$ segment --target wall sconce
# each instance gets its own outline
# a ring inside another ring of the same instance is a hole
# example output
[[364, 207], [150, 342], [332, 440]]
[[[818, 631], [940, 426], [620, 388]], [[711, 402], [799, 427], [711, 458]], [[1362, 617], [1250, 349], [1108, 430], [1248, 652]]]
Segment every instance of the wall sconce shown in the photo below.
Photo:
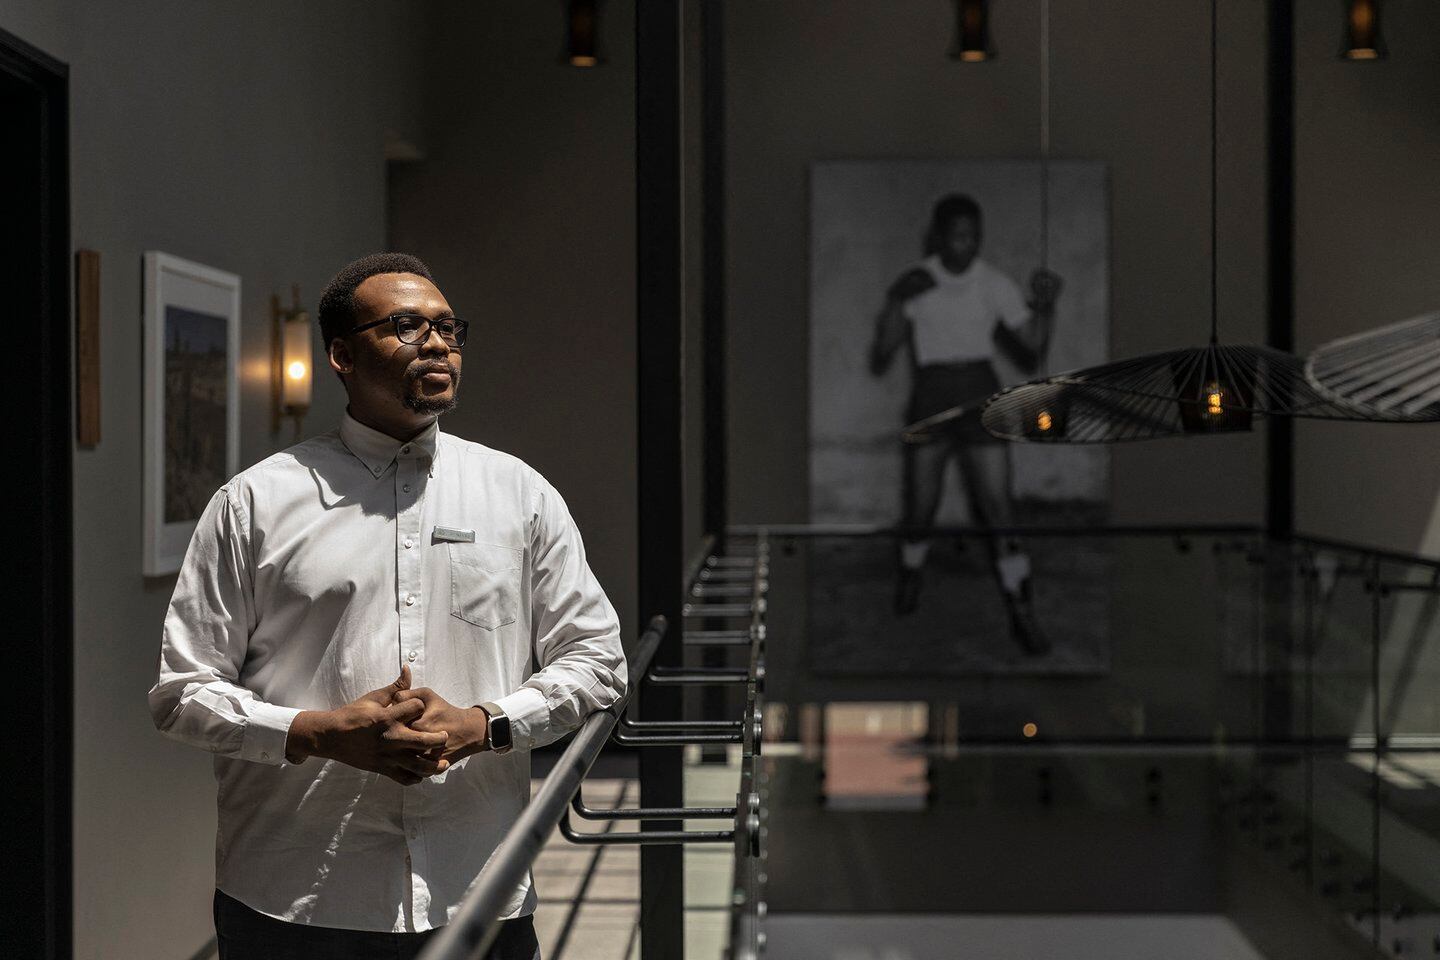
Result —
[[298, 285], [292, 285], [293, 306], [287, 310], [281, 307], [278, 295], [271, 298], [273, 355], [272, 360], [272, 432], [279, 432], [281, 417], [290, 416], [295, 419], [295, 438], [300, 439], [303, 418], [311, 403], [313, 376], [313, 335], [308, 314], [301, 306]]
[[1345, 30], [1340, 56], [1343, 60], [1373, 60], [1384, 59], [1387, 53], [1380, 34], [1379, 12], [1379, 0], [1347, 0]]
[[988, 0], [954, 0], [956, 12], [956, 31], [948, 57], [965, 62], [981, 62], [994, 58], [995, 52], [989, 43], [988, 16]]
[[600, 0], [566, 0], [566, 44], [561, 58], [562, 62], [575, 67], [586, 68], [598, 66], [604, 62], [599, 43], [599, 10]]

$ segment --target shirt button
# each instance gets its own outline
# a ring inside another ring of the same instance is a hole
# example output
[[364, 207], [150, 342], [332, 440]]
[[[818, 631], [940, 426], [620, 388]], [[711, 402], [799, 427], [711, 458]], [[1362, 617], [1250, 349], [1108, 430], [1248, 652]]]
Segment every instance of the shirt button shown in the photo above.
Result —
[[401, 454], [407, 454], [411, 451], [409, 446], [406, 446], [401, 449]]
[[404, 548], [409, 549], [413, 547], [414, 543], [413, 539], [407, 537], [403, 542]]
[[405, 604], [408, 606], [413, 606], [417, 598], [412, 594], [408, 594], [405, 598]]
[[410, 485], [405, 483], [402, 487], [402, 492], [410, 492]]
[[412, 662], [416, 660], [418, 656], [417, 650], [410, 650], [407, 655], [407, 660]]

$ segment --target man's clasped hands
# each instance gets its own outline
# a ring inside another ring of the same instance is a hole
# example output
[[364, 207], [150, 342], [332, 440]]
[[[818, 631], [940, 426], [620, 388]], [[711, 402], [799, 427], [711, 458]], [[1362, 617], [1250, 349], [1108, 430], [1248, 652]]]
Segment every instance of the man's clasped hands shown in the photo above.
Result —
[[407, 786], [446, 770], [450, 765], [486, 748], [488, 717], [480, 707], [455, 707], [428, 687], [411, 689], [411, 673], [407, 664], [393, 683], [369, 692], [337, 709], [326, 711], [301, 711], [292, 721], [286, 741], [286, 759], [295, 764], [310, 756], [335, 760], [360, 769], [379, 773]]

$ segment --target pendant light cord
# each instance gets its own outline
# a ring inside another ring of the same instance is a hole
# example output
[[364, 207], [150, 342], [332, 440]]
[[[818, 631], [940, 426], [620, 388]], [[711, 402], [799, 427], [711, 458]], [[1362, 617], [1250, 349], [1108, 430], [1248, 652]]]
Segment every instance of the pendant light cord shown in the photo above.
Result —
[[1041, 241], [1040, 261], [1042, 270], [1048, 270], [1049, 238], [1049, 180], [1050, 132], [1050, 0], [1041, 0], [1040, 19], [1041, 62], [1040, 73], [1040, 134], [1041, 174], [1040, 207]]
[[1217, 0], [1211, 0], [1210, 9], [1210, 220], [1210, 281], [1211, 345], [1218, 343], [1218, 86], [1217, 82], [1218, 62]]

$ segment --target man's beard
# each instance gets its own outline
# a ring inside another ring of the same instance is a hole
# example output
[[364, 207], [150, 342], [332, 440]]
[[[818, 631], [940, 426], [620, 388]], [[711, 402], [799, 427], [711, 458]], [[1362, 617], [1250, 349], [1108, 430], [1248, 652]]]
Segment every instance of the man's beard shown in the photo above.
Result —
[[[458, 403], [459, 374], [447, 363], [433, 363], [407, 371], [404, 393], [402, 399], [404, 406], [414, 412], [426, 415], [440, 415], [448, 412], [456, 407]], [[449, 373], [451, 380], [451, 389], [448, 395], [430, 397], [422, 393], [421, 378], [429, 371], [442, 369]]]

